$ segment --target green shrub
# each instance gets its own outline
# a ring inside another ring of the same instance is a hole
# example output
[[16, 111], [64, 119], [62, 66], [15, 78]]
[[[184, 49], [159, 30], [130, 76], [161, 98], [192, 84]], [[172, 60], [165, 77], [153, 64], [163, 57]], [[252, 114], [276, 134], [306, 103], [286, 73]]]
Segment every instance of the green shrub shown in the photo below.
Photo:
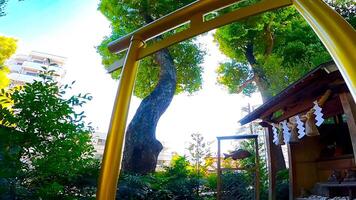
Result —
[[133, 174], [125, 174], [121, 176], [120, 181], [118, 195], [118, 199], [141, 200], [141, 199], [150, 200], [180, 199], [189, 200], [201, 199], [198, 195], [197, 191], [198, 185], [202, 185], [202, 180], [195, 174], [193, 169], [185, 157], [175, 156], [172, 161], [171, 165], [165, 168], [164, 172], [159, 172], [152, 174], [144, 176], [137, 175]]
[[276, 199], [279, 200], [288, 200], [289, 198], [289, 170], [287, 169], [283, 170], [282, 170], [278, 172], [277, 171], [276, 184]]
[[[7, 97], [0, 101], [0, 184], [0, 199], [91, 199], [95, 193], [96, 179], [99, 167], [99, 161], [94, 158], [94, 149], [91, 142], [91, 135], [93, 128], [84, 122], [84, 112], [78, 112], [80, 107], [92, 98], [89, 94], [70, 96], [66, 93], [72, 85], [65, 85], [61, 87], [52, 78], [52, 72], [48, 71], [40, 75], [43, 80], [27, 84], [19, 89], [0, 90], [0, 97]], [[5, 107], [1, 103], [9, 105]]]

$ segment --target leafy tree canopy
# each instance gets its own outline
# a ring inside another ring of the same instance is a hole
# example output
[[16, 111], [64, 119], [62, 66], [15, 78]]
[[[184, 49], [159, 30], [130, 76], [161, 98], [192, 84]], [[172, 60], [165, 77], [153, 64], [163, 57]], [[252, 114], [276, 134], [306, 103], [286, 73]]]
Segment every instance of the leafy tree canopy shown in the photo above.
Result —
[[[5, 10], [8, 2], [10, 0], [0, 0], [0, 17], [7, 15], [6, 14]], [[23, 0], [17, 0], [20, 1], [25, 1]]]
[[0, 0], [0, 17], [5, 15], [5, 12], [4, 12], [7, 2], [7, 0]]
[[[102, 61], [105, 67], [108, 67], [116, 61], [124, 56], [124, 54], [115, 55], [110, 53], [107, 48], [108, 43], [125, 35], [143, 26], [148, 23], [161, 17], [183, 6], [193, 2], [193, 0], [181, 0], [177, 1], [173, 0], [158, 0], [154, 1], [146, 0], [135, 0], [131, 1], [125, 0], [102, 0], [99, 5], [99, 9], [108, 19], [111, 23], [112, 29], [112, 33], [110, 37], [105, 37], [103, 41], [98, 47], [98, 51], [102, 57]], [[199, 50], [198, 45], [191, 40], [187, 40], [168, 48], [171, 55], [173, 57], [177, 72], [177, 79], [176, 94], [184, 92], [193, 93], [201, 88], [202, 80], [201, 74], [203, 69], [198, 65], [202, 62], [203, 56], [203, 52]], [[135, 85], [134, 95], [138, 97], [143, 98], [152, 92], [158, 82], [159, 76], [160, 68], [151, 55], [141, 60]], [[112, 76], [115, 78], [119, 78], [122, 70], [117, 70]], [[161, 38], [167, 37], [175, 31], [162, 35]]]
[[82, 106], [86, 101], [91, 99], [91, 96], [87, 94], [67, 97], [66, 89], [70, 88], [70, 85], [59, 87], [57, 83], [52, 80], [50, 74], [42, 75], [44, 82], [36, 81], [32, 84], [28, 84], [19, 90], [13, 90], [5, 91], [3, 88], [0, 95], [8, 97], [12, 102], [12, 106], [8, 108], [0, 106], [0, 135], [1, 139], [0, 144], [0, 182], [2, 182], [0, 190], [0, 199], [6, 198], [6, 194], [17, 199], [72, 199], [86, 197], [92, 197], [95, 187], [96, 177], [98, 170], [98, 163], [93, 154], [94, 149], [91, 143], [91, 132], [94, 130], [83, 121], [84, 116], [84, 112], [78, 112], [77, 107]]
[[[255, 91], [256, 87], [253, 78], [257, 73], [267, 83], [269, 92], [275, 94], [316, 66], [331, 59], [328, 53], [322, 44], [307, 23], [294, 8], [290, 7], [264, 13], [217, 29], [214, 39], [218, 42], [220, 50], [232, 60], [221, 64], [217, 70], [219, 83], [227, 87], [230, 93], [237, 93], [242, 92], [247, 95]], [[252, 50], [252, 54], [246, 55], [248, 45]], [[251, 65], [251, 60], [255, 61], [255, 65]], [[246, 3], [252, 3], [256, 0], [251, 0]], [[239, 8], [246, 5], [238, 4]]]
[[0, 36], [0, 89], [5, 87], [8, 86], [9, 82], [7, 75], [9, 73], [9, 69], [5, 66], [5, 61], [11, 57], [15, 52], [17, 47], [16, 40], [12, 38], [3, 36]]

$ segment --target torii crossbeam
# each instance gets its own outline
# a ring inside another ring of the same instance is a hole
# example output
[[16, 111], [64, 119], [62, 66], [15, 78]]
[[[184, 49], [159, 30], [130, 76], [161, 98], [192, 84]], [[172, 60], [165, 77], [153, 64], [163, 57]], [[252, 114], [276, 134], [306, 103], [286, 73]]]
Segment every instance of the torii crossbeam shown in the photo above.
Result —
[[[115, 64], [110, 71], [123, 67], [116, 98], [112, 114], [110, 128], [107, 138], [98, 186], [96, 199], [101, 200], [111, 200], [115, 199], [118, 179], [121, 163], [127, 118], [128, 111], [138, 66], [139, 60], [162, 49], [200, 34], [233, 22], [274, 9], [293, 5], [306, 20], [324, 44], [334, 60], [345, 80], [354, 99], [356, 100], [356, 31], [344, 19], [321, 0], [262, 0], [257, 3], [225, 14], [209, 20], [205, 20], [204, 16], [212, 12], [229, 6], [240, 1], [238, 0], [200, 0], [186, 6], [147, 25], [109, 44], [108, 48], [113, 53], [117, 53], [127, 51], [125, 59], [117, 62]], [[179, 26], [184, 24], [188, 24], [189, 28], [163, 39], [149, 45], [145, 46], [145, 42]]]

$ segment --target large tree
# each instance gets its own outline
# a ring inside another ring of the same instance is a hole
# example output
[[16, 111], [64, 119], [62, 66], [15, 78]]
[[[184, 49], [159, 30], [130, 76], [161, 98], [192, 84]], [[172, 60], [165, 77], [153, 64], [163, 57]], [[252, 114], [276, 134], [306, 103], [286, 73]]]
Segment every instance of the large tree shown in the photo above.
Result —
[[263, 102], [317, 65], [330, 59], [329, 55], [324, 47], [307, 23], [294, 8], [290, 7], [277, 10], [248, 18], [245, 20], [222, 27], [216, 31], [215, 38], [219, 45], [221, 51], [226, 55], [231, 58], [231, 61], [221, 64], [218, 69], [218, 82], [226, 86], [231, 93], [237, 93], [242, 92], [247, 95], [257, 90], [261, 93]]
[[12, 38], [3, 36], [0, 36], [0, 89], [3, 88], [7, 87], [10, 81], [7, 75], [9, 73], [9, 69], [5, 66], [5, 61], [11, 57], [15, 52], [17, 48], [16, 40]]
[[[221, 64], [218, 68], [218, 82], [226, 87], [230, 93], [242, 93], [248, 96], [255, 91], [259, 91], [264, 102], [287, 86], [301, 77], [316, 66], [332, 59], [320, 41], [307, 23], [297, 11], [293, 7], [289, 7], [265, 13], [219, 28], [214, 35], [216, 41], [219, 45], [220, 50], [232, 60]], [[352, 8], [348, 4], [329, 1], [350, 21], [354, 21], [354, 11], [343, 8], [347, 7]], [[273, 147], [278, 156], [277, 164], [279, 169], [285, 168], [283, 156], [280, 147]], [[235, 5], [235, 9], [256, 2], [256, 0], [251, 0]]]
[[[316, 66], [331, 59], [323, 45], [307, 23], [299, 13], [293, 7], [289, 7], [258, 15], [220, 28], [216, 31], [215, 38], [224, 54], [231, 58], [231, 61], [220, 64], [218, 71], [218, 82], [226, 86], [231, 93], [245, 93], [247, 96], [258, 89], [261, 94], [264, 101], [279, 92], [292, 82], [296, 80]], [[355, 25], [356, 17], [356, 5], [350, 0], [326, 1], [351, 23], [351, 25]], [[248, 4], [256, 2], [256, 0], [249, 0], [235, 6], [242, 7]]]
[[[199, 50], [198, 45], [191, 40], [188, 40], [162, 50], [144, 59], [140, 63], [134, 90], [134, 95], [143, 99], [127, 129], [122, 168], [124, 172], [132, 172], [144, 174], [155, 170], [158, 155], [162, 149], [162, 145], [156, 138], [155, 134], [158, 121], [171, 102], [174, 94], [185, 92], [191, 93], [197, 91], [201, 88], [202, 79], [201, 74], [203, 69], [199, 66], [202, 61], [203, 53]], [[111, 21], [112, 32], [110, 36], [105, 38], [97, 50], [102, 56], [103, 63], [106, 67], [123, 57], [123, 54], [116, 55], [110, 53], [107, 49], [108, 43], [129, 33], [193, 1], [194, 0], [158, 0], [154, 1], [146, 0], [102, 0], [99, 5], [99, 10]], [[120, 78], [121, 69], [112, 74], [114, 78]], [[158, 40], [172, 33], [167, 33], [152, 41]]]

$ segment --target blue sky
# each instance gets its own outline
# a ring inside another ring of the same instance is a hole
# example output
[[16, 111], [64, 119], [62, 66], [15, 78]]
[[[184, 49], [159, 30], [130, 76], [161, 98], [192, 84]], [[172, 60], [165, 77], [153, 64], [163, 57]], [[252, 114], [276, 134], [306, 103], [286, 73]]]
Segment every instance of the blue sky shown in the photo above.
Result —
[[81, 9], [85, 10], [89, 6], [88, 2], [93, 0], [23, 0], [25, 1], [10, 0], [7, 6], [5, 12], [8, 14], [4, 17], [0, 17], [0, 30], [4, 35], [9, 35], [28, 40], [35, 40], [41, 37], [44, 32], [54, 32], [60, 29], [61, 25], [66, 23], [72, 19], [77, 17], [81, 13], [80, 11]]
[[[5, 17], [0, 17], [0, 35], [11, 36], [18, 39], [18, 53], [26, 53], [32, 50], [40, 51], [67, 57], [67, 63], [65, 67], [67, 72], [64, 82], [76, 81], [73, 93], [88, 92], [92, 94], [93, 100], [84, 107], [88, 122], [92, 122], [105, 136], [109, 125], [111, 113], [118, 82], [111, 79], [102, 66], [100, 57], [96, 52], [95, 46], [101, 43], [104, 36], [109, 35], [111, 31], [109, 22], [105, 18], [97, 9], [98, 0], [27, 0], [20, 2], [16, 0], [10, 0]], [[241, 107], [248, 103], [257, 104], [261, 103], [260, 95], [256, 94], [251, 98], [228, 94], [222, 87], [216, 84], [216, 67], [226, 59], [219, 51], [217, 46], [213, 42], [212, 33], [197, 38], [207, 52], [202, 65], [204, 69], [202, 90], [192, 95], [183, 94], [175, 96], [170, 106], [160, 120], [158, 125], [156, 134], [159, 140], [174, 151], [183, 153], [191, 134], [199, 131], [208, 141], [214, 141], [217, 136], [235, 134], [239, 126], [238, 121], [242, 116]], [[129, 122], [139, 105], [140, 100], [134, 97], [131, 102]]]

